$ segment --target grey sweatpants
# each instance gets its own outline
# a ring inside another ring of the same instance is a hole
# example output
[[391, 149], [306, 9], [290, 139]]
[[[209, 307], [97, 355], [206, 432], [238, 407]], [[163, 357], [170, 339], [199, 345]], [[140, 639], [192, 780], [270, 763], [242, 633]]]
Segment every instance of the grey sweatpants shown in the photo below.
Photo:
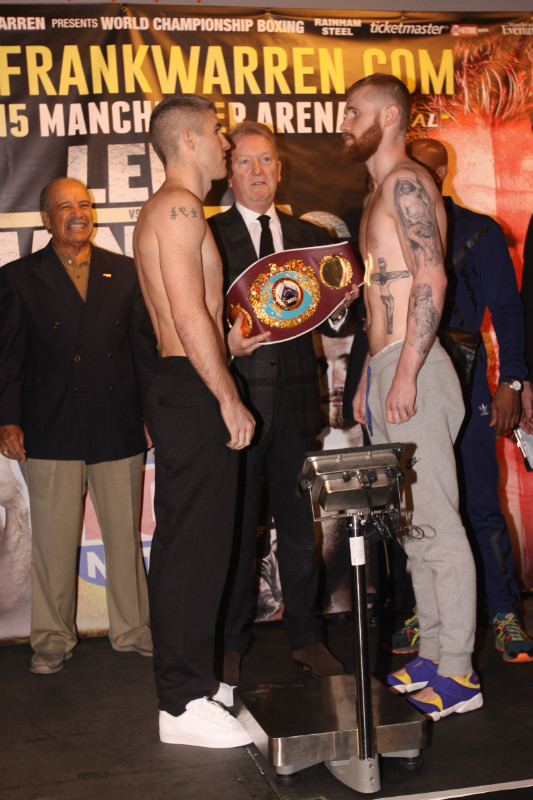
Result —
[[417, 605], [420, 630], [420, 656], [439, 662], [439, 674], [446, 676], [461, 676], [470, 673], [475, 631], [476, 580], [473, 557], [458, 510], [458, 488], [453, 446], [464, 416], [464, 407], [458, 377], [448, 356], [436, 339], [417, 377], [416, 414], [405, 423], [391, 424], [385, 420], [385, 403], [404, 342], [396, 342], [370, 358], [368, 401], [371, 417], [371, 443], [405, 443], [404, 465], [406, 480], [403, 490], [403, 502], [410, 533], [403, 542], [409, 562]]

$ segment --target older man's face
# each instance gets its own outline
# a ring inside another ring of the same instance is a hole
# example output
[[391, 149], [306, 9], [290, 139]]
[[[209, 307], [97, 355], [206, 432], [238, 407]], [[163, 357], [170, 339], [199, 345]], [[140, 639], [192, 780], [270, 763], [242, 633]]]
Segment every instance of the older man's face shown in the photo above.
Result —
[[42, 218], [45, 225], [51, 232], [56, 249], [60, 252], [83, 246], [89, 241], [93, 231], [93, 222], [91, 200], [86, 189], [76, 181], [67, 179], [57, 183], [51, 188], [48, 199], [49, 209], [42, 212]]
[[246, 134], [235, 138], [235, 146], [231, 153], [231, 177], [229, 182], [236, 200], [247, 208], [261, 214], [266, 212], [274, 200], [281, 173], [281, 163], [278, 159], [271, 142], [268, 138], [259, 134]]

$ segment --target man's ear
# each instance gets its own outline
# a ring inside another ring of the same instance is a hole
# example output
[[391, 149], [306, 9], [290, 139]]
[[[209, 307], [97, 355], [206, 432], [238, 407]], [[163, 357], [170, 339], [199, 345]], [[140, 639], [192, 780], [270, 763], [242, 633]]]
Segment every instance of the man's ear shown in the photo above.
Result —
[[387, 127], [392, 125], [398, 120], [399, 116], [399, 110], [398, 106], [392, 104], [384, 107], [384, 125]]
[[195, 145], [194, 138], [194, 132], [191, 128], [184, 127], [181, 134], [181, 139], [186, 148], [194, 149]]
[[50, 220], [49, 213], [45, 210], [41, 210], [40, 214], [43, 224], [47, 231], [50, 231]]

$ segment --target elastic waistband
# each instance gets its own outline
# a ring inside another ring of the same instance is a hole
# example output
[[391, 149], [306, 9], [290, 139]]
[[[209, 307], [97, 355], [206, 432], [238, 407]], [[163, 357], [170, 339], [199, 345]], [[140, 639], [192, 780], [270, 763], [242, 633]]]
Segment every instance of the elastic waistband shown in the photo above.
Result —
[[[398, 359], [405, 340], [399, 340], [388, 345], [373, 356], [369, 357], [369, 366], [376, 369], [389, 364]], [[446, 354], [440, 343], [438, 337], [436, 337], [426, 357], [425, 362], [437, 362]]]
[[155, 370], [157, 374], [168, 374], [182, 376], [196, 376], [200, 379], [196, 371], [190, 361], [186, 356], [167, 356], [157, 360]]
[[369, 361], [369, 365], [373, 365], [383, 359], [389, 354], [394, 354], [397, 350], [401, 350], [403, 346], [405, 340], [399, 340], [387, 345], [381, 350], [373, 356], [370, 356]]

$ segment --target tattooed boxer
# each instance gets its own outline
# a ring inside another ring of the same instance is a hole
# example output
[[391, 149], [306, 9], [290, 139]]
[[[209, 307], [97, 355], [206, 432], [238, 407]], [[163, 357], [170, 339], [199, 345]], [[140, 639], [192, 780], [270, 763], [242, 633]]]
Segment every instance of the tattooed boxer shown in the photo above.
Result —
[[344, 121], [341, 126], [347, 159], [365, 162], [370, 174], [370, 190], [360, 227], [360, 250], [365, 262], [365, 299], [369, 356], [353, 401], [354, 418], [368, 427], [372, 443], [404, 442], [406, 457], [416, 469], [406, 469], [405, 504], [409, 532], [403, 539], [410, 565], [420, 621], [420, 657], [388, 676], [388, 684], [400, 692], [420, 691], [409, 699], [418, 709], [435, 720], [454, 712], [463, 713], [480, 707], [483, 702], [478, 679], [471, 662], [475, 629], [475, 572], [472, 554], [458, 510], [458, 491], [453, 445], [465, 413], [460, 386], [452, 363], [435, 337], [443, 307], [446, 285], [443, 245], [446, 239], [446, 216], [440, 193], [426, 170], [406, 156], [404, 141], [410, 114], [410, 96], [404, 84], [392, 76], [376, 74], [359, 81], [348, 90]]
[[[141, 286], [157, 337], [160, 356], [148, 400], [147, 425], [155, 446], [155, 502], [156, 528], [152, 543], [149, 576], [149, 593], [154, 651], [154, 667], [159, 703], [159, 734], [162, 742], [218, 748], [233, 747], [251, 742], [243, 727], [217, 702], [213, 702], [215, 625], [232, 545], [238, 461], [236, 451], [249, 445], [256, 423], [242, 402], [228, 368], [222, 321], [223, 304], [221, 260], [201, 206], [213, 180], [226, 177], [226, 153], [230, 145], [222, 133], [213, 102], [195, 95], [170, 97], [155, 107], [150, 122], [150, 140], [165, 169], [165, 182], [142, 208], [134, 233], [134, 253]], [[215, 700], [232, 705], [230, 687], [216, 689]]]

